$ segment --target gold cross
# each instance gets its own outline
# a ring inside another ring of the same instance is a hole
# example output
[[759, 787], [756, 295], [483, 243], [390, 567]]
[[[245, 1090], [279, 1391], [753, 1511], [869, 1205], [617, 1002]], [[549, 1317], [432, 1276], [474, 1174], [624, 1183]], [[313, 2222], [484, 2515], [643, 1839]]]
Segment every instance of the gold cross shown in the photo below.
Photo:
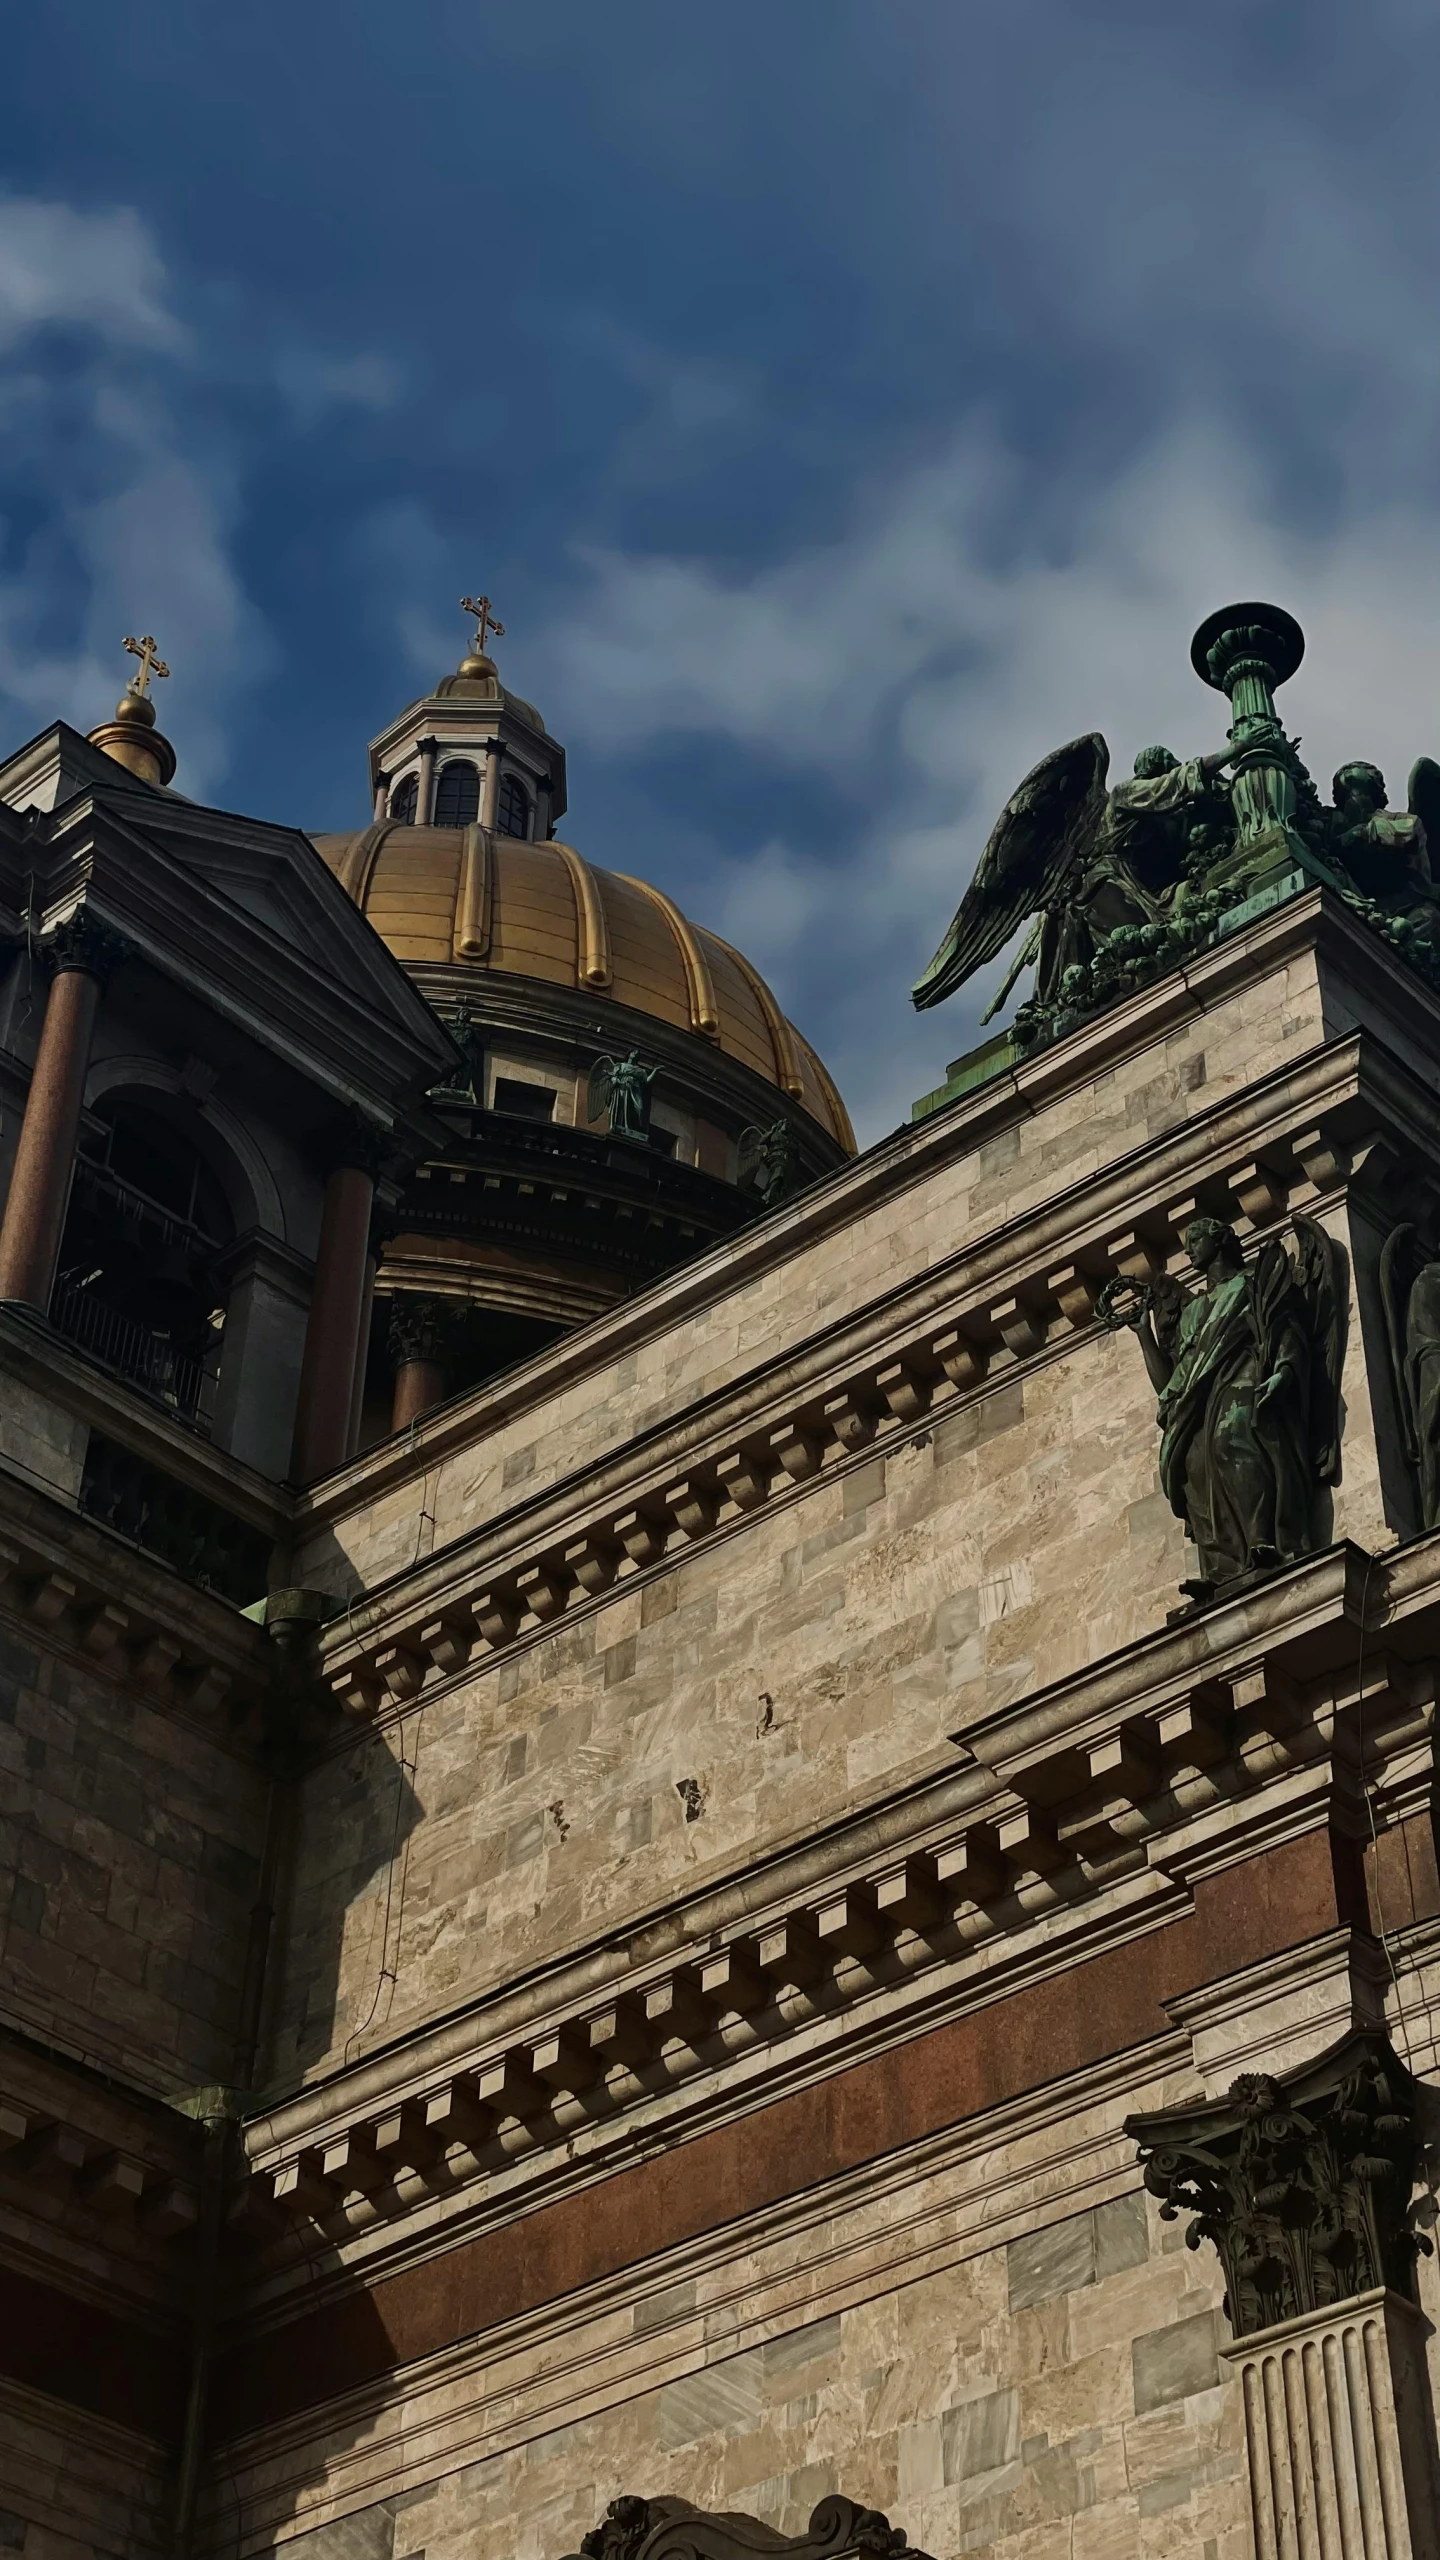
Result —
[[147, 694], [151, 678], [169, 678], [169, 667], [159, 658], [156, 641], [148, 635], [140, 640], [128, 635], [123, 642], [125, 650], [140, 659], [140, 664], [126, 691], [143, 699]]
[[475, 645], [480, 652], [484, 653], [487, 631], [497, 636], [504, 636], [505, 626], [494, 616], [489, 597], [483, 595], [477, 598], [467, 596], [461, 598], [461, 609], [476, 616], [477, 626]]

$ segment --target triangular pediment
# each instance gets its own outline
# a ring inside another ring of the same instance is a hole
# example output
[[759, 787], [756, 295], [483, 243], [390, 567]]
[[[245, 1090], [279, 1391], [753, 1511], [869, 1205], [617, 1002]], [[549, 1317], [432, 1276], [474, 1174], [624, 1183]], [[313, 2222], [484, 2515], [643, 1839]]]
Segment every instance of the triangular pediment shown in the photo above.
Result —
[[438, 1054], [449, 1046], [418, 990], [336, 880], [310, 839], [300, 831], [193, 804], [178, 803], [158, 793], [149, 795], [143, 813], [128, 794], [123, 803], [125, 819], [193, 879], [219, 907], [234, 909], [301, 961], [316, 981], [383, 1013], [411, 1034], [427, 1032]]
[[257, 1035], [298, 1062], [297, 1051], [346, 1062], [345, 1074], [390, 1092], [399, 1073], [408, 1087], [437, 1081], [454, 1063], [454, 1047], [421, 994], [301, 831], [200, 804], [136, 777], [66, 723], [57, 723], [0, 764], [0, 801], [24, 832], [31, 877], [42, 910], [47, 907], [46, 854], [51, 855], [57, 912], [68, 910], [81, 879], [109, 922], [202, 997], [206, 990], [249, 1021]]

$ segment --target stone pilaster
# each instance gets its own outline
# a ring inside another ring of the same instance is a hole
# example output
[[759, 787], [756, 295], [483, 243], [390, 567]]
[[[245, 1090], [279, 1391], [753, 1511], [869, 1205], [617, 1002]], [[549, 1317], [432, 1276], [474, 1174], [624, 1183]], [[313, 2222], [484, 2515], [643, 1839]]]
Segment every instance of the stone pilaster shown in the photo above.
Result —
[[1433, 2457], [1425, 2437], [1432, 2424], [1424, 2368], [1424, 2321], [1413, 2303], [1383, 2287], [1259, 2331], [1224, 2352], [1243, 2390], [1256, 2560], [1436, 2560]]
[[1436, 2442], [1423, 2353], [1424, 2321], [1414, 2301], [1415, 2255], [1431, 2245], [1415, 2232], [1411, 2200], [1417, 2178], [1416, 2084], [1377, 2029], [1361, 2029], [1284, 2077], [1246, 2074], [1220, 2099], [1127, 2121], [1164, 2219], [1191, 2213], [1188, 2246], [1214, 2245], [1226, 2278], [1225, 2310], [1236, 2339], [1226, 2356], [1242, 2383], [1257, 2560], [1435, 2560]]

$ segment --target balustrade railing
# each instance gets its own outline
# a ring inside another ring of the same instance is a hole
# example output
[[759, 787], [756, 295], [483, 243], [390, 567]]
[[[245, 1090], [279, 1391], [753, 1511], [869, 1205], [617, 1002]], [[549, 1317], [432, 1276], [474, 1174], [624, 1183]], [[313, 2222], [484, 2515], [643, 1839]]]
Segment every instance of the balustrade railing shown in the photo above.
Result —
[[218, 1352], [201, 1360], [180, 1351], [168, 1335], [139, 1323], [99, 1299], [82, 1281], [60, 1282], [52, 1301], [49, 1318], [57, 1331], [98, 1364], [130, 1382], [197, 1429], [209, 1429]]

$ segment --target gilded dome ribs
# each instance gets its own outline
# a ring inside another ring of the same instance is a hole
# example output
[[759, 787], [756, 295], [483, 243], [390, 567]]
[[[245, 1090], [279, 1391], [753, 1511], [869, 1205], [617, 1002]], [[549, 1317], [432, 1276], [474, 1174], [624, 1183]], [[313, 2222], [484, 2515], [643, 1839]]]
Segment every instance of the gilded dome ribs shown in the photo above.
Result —
[[577, 983], [598, 990], [607, 990], [614, 984], [609, 928], [596, 876], [590, 865], [572, 846], [551, 838], [551, 848], [564, 861], [574, 895], [577, 927]]
[[695, 930], [662, 890], [633, 876], [620, 874], [619, 878], [650, 902], [665, 919], [679, 952], [685, 972], [692, 1028], [703, 1036], [718, 1042], [722, 1032], [713, 981]]
[[710, 937], [730, 957], [748, 986], [764, 1019], [774, 1058], [776, 1083], [792, 1099], [803, 1100], [804, 1082], [794, 1038], [789, 1025], [765, 982], [741, 952], [713, 933]]
[[492, 917], [492, 858], [489, 834], [478, 822], [464, 828], [452, 942], [454, 960], [484, 960], [490, 952]]

